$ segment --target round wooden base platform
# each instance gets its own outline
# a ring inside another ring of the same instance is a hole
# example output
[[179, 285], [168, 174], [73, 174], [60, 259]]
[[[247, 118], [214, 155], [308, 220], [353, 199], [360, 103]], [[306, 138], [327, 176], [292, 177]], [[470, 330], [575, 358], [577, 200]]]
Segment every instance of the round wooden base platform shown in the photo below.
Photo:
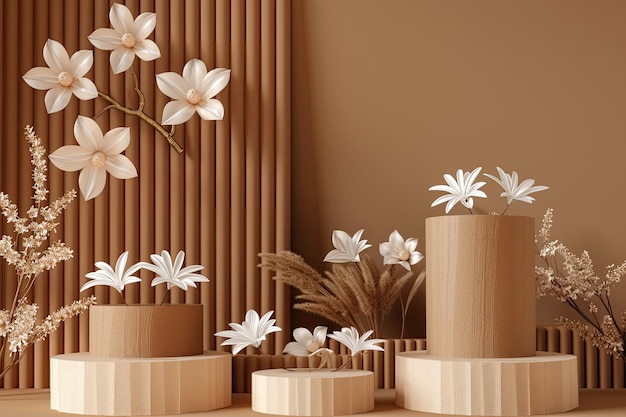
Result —
[[280, 369], [272, 369], [253, 372], [252, 377], [252, 395], [251, 400], [252, 410], [260, 413], [297, 416], [324, 416], [347, 415], [368, 412], [374, 409], [374, 374], [369, 371], [347, 369], [338, 371], [319, 369], [296, 369], [292, 370]]
[[123, 416], [173, 414], [207, 411], [231, 406], [232, 354], [224, 352], [206, 352], [202, 355], [181, 357], [116, 359], [95, 357], [87, 353], [78, 353], [58, 355], [51, 358], [50, 386], [51, 409], [63, 412], [77, 414]]
[[538, 352], [536, 356], [516, 358], [448, 358], [432, 356], [425, 352], [404, 352], [396, 355], [396, 405], [411, 410], [442, 414], [493, 416], [523, 416], [565, 412], [578, 407], [577, 358], [572, 355]]

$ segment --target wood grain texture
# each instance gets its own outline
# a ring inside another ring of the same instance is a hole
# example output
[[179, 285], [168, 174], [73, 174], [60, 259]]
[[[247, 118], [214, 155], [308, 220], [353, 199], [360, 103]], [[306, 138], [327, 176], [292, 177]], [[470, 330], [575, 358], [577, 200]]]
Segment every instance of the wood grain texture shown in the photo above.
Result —
[[447, 357], [510, 357], [533, 356], [535, 352], [535, 292], [534, 269], [534, 221], [531, 217], [486, 215], [435, 216], [426, 220], [426, 246], [427, 260], [426, 311], [428, 350], [432, 355]]
[[411, 410], [433, 413], [490, 416], [521, 416], [565, 412], [578, 407], [577, 361], [575, 356], [566, 354], [539, 352], [534, 357], [506, 358], [448, 358], [432, 356], [425, 352], [406, 352], [396, 355], [396, 405]]
[[114, 358], [151, 358], [198, 355], [203, 353], [202, 326], [203, 305], [197, 304], [173, 304], [169, 305], [96, 305], [90, 307], [89, 324], [89, 352], [93, 357]]
[[176, 414], [208, 411], [231, 406], [232, 354], [210, 351], [201, 355], [173, 358], [112, 359], [93, 357], [86, 353], [79, 353], [58, 355], [51, 358], [50, 409], [68, 413], [88, 415], [111, 415], [118, 416]]
[[252, 394], [251, 403], [253, 411], [270, 414], [301, 416], [327, 416], [356, 414], [370, 411], [374, 409], [374, 375], [371, 371], [355, 370], [343, 370], [339, 371], [315, 369], [311, 370], [305, 369], [296, 370], [276, 369], [257, 371], [252, 374]]

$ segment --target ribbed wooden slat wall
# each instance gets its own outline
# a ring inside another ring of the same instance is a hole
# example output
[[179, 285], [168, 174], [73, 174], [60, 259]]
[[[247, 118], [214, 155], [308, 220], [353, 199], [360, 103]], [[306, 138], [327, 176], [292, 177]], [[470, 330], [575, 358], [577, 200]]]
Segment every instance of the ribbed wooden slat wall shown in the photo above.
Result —
[[[181, 249], [186, 250], [186, 264], [202, 264], [211, 282], [185, 293], [176, 289], [167, 294], [163, 285], [151, 288], [152, 274], [142, 272], [143, 283], [130, 285], [125, 294], [128, 303], [174, 302], [204, 304], [204, 344], [206, 349], [220, 349], [213, 332], [228, 328], [228, 322], [241, 321], [247, 309], [274, 310], [279, 325], [285, 329], [263, 347], [267, 353], [279, 353], [289, 335], [289, 291], [258, 268], [257, 253], [289, 249], [290, 194], [290, 0], [121, 0], [135, 16], [144, 11], [157, 12], [157, 27], [152, 37], [161, 49], [162, 57], [154, 62], [135, 61], [134, 67], [147, 102], [145, 112], [160, 120], [163, 107], [170, 100], [156, 88], [155, 74], [168, 71], [180, 73], [186, 61], [199, 57], [210, 68], [223, 67], [232, 69], [230, 85], [218, 96], [226, 108], [223, 122], [201, 121], [198, 116], [176, 128], [175, 138], [185, 150], [179, 155], [149, 125], [115, 110], [103, 113], [97, 120], [104, 132], [119, 125], [131, 127], [131, 144], [125, 152], [138, 169], [139, 178], [123, 181], [108, 176], [105, 192], [87, 203], [80, 197], [70, 205], [57, 229], [59, 237], [75, 250], [75, 258], [40, 276], [30, 298], [40, 306], [41, 316], [84, 295], [77, 292], [98, 259], [113, 263], [124, 250], [130, 251], [129, 262], [149, 261], [149, 255], [167, 248], [173, 255]], [[61, 42], [71, 54], [80, 49], [94, 50], [94, 66], [88, 76], [103, 91], [133, 107], [138, 103], [130, 73], [112, 75], [108, 52], [95, 49], [86, 38], [95, 28], [110, 27], [108, 13], [112, 2], [71, 0], [5, 0], [1, 3], [2, 39], [0, 43], [0, 123], [2, 127], [0, 186], [25, 211], [32, 195], [30, 157], [22, 128], [32, 124], [50, 152], [75, 141], [72, 128], [77, 115], [93, 116], [106, 105], [100, 99], [81, 101], [74, 97], [63, 111], [48, 116], [44, 104], [45, 91], [35, 91], [22, 81], [22, 75], [32, 67], [45, 65], [41, 49], [48, 38]], [[38, 343], [24, 361], [0, 383], [3, 387], [47, 387], [49, 382], [48, 357], [55, 354], [88, 350], [88, 316], [70, 320], [46, 342]], [[65, 173], [50, 165], [48, 186], [52, 200], [71, 188], [78, 190], [78, 173]], [[0, 289], [0, 302], [7, 306], [15, 290], [14, 271], [3, 262]], [[122, 302], [117, 293], [103, 286], [93, 290], [100, 304]]]

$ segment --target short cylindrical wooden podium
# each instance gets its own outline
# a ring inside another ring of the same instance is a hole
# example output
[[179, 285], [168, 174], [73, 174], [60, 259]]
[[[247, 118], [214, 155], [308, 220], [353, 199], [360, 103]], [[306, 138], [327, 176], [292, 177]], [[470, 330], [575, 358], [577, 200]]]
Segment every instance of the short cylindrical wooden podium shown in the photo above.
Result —
[[568, 411], [578, 406], [577, 364], [573, 355], [536, 355], [534, 220], [528, 217], [493, 215], [437, 216], [426, 220], [426, 256], [427, 262], [426, 295], [427, 352], [410, 352], [398, 354], [396, 361], [396, 404], [401, 407], [424, 412], [469, 415], [529, 415]]

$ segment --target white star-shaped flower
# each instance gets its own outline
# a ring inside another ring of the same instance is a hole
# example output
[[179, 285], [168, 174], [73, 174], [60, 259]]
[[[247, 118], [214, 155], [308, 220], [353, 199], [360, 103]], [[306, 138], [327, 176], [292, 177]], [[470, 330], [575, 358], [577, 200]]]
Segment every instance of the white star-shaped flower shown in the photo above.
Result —
[[534, 179], [529, 179], [525, 180], [520, 184], [518, 186], [518, 175], [516, 171], [513, 171], [511, 175], [507, 173], [499, 167], [497, 168], [500, 178], [494, 176], [489, 174], [483, 174], [492, 179], [500, 185], [505, 190], [499, 195], [502, 197], [506, 197], [509, 205], [514, 201], [520, 201], [528, 203], [532, 203], [535, 199], [528, 194], [545, 190], [550, 187], [544, 186], [534, 186]]
[[358, 331], [355, 327], [345, 327], [338, 331], [334, 331], [332, 335], [328, 335], [328, 337], [337, 341], [345, 345], [351, 351], [351, 356], [355, 356], [359, 351], [369, 350], [384, 351], [384, 347], [376, 346], [376, 343], [381, 343], [385, 341], [382, 339], [373, 339], [367, 340], [373, 332], [372, 330], [368, 330], [360, 337]]
[[352, 236], [341, 230], [334, 230], [332, 236], [332, 242], [335, 249], [331, 250], [325, 257], [323, 261], [336, 263], [359, 262], [360, 258], [359, 253], [372, 245], [367, 244], [367, 240], [360, 240], [362, 234], [364, 230], [362, 228]]
[[184, 250], [179, 251], [174, 262], [172, 262], [172, 257], [168, 251], [163, 250], [160, 255], [155, 254], [149, 255], [153, 263], [141, 262], [139, 264], [141, 268], [147, 269], [158, 275], [152, 280], [151, 287], [166, 282], [168, 291], [174, 286], [178, 287], [185, 291], [190, 287], [197, 287], [196, 282], [209, 282], [208, 278], [195, 272], [203, 269], [203, 265], [192, 265], [182, 268], [185, 256]]
[[327, 327], [323, 326], [316, 326], [312, 334], [308, 329], [301, 327], [294, 329], [293, 334], [295, 341], [289, 342], [284, 348], [283, 352], [289, 354], [296, 356], [311, 356], [319, 352], [319, 351], [325, 343], [327, 331]]
[[470, 210], [473, 206], [473, 197], [487, 198], [486, 194], [479, 189], [487, 183], [483, 182], [474, 183], [482, 167], [478, 167], [471, 172], [464, 172], [461, 169], [457, 170], [456, 180], [449, 174], [444, 174], [444, 179], [448, 185], [436, 185], [429, 188], [429, 190], [443, 191], [448, 193], [436, 199], [430, 206], [433, 207], [442, 203], [447, 202], [445, 212], [448, 213], [458, 201]]
[[118, 258], [114, 270], [107, 262], [96, 262], [95, 265], [99, 270], [87, 273], [85, 276], [90, 280], [82, 286], [80, 290], [81, 292], [89, 288], [99, 285], [105, 285], [114, 288], [121, 293], [124, 289], [125, 285], [141, 281], [142, 280], [138, 277], [132, 275], [141, 268], [136, 264], [126, 269], [126, 265], [128, 257], [128, 251], [124, 251]]
[[379, 252], [384, 258], [384, 264], [399, 264], [408, 270], [411, 271], [411, 266], [421, 261], [424, 257], [420, 252], [416, 251], [418, 240], [414, 238], [410, 238], [405, 241], [399, 232], [396, 230], [390, 234], [388, 242], [380, 243], [379, 246]]
[[162, 73], [156, 75], [157, 85], [162, 92], [174, 100], [167, 103], [163, 110], [162, 123], [166, 125], [174, 125], [186, 122], [197, 112], [203, 120], [222, 120], [224, 115], [224, 107], [220, 101], [213, 98], [225, 88], [230, 79], [230, 69], [217, 68], [208, 72], [205, 63], [198, 59], [192, 59], [184, 66], [182, 76], [173, 72]]
[[229, 325], [234, 330], [226, 330], [215, 333], [215, 336], [227, 338], [220, 346], [225, 346], [229, 345], [234, 346], [232, 352], [234, 356], [243, 349], [249, 346], [253, 346], [259, 348], [262, 342], [266, 340], [266, 336], [271, 333], [281, 331], [281, 327], [274, 326], [275, 320], [270, 318], [274, 311], [270, 310], [260, 318], [258, 313], [251, 308], [245, 315], [245, 319], [241, 324], [237, 323], [230, 323]]
[[127, 148], [130, 143], [130, 131], [128, 127], [121, 127], [115, 128], [103, 135], [101, 129], [93, 119], [78, 115], [74, 127], [74, 134], [78, 145], [65, 145], [48, 156], [55, 166], [62, 170], [70, 172], [81, 170], [79, 177], [79, 187], [85, 200], [90, 200], [102, 192], [106, 184], [106, 172], [119, 179], [129, 179], [137, 176], [137, 172], [133, 163], [126, 156], [119, 154]]
[[153, 31], [156, 25], [156, 14], [149, 12], [142, 13], [135, 20], [127, 7], [118, 3], [114, 3], [110, 10], [109, 17], [113, 29], [107, 28], [96, 29], [87, 39], [96, 47], [103, 50], [111, 50], [110, 61], [113, 73], [117, 74], [125, 71], [131, 67], [136, 56], [145, 61], [151, 61], [161, 57], [160, 50], [155, 42], [147, 38]]
[[86, 50], [80, 50], [74, 53], [71, 58], [63, 45], [56, 41], [48, 39], [43, 48], [43, 56], [48, 67], [36, 67], [29, 70], [23, 77], [24, 81], [33, 88], [41, 90], [48, 90], [45, 96], [45, 105], [48, 113], [54, 113], [66, 108], [73, 94], [81, 100], [89, 100], [98, 96], [97, 88], [92, 81], [84, 77], [93, 65], [93, 52]]

